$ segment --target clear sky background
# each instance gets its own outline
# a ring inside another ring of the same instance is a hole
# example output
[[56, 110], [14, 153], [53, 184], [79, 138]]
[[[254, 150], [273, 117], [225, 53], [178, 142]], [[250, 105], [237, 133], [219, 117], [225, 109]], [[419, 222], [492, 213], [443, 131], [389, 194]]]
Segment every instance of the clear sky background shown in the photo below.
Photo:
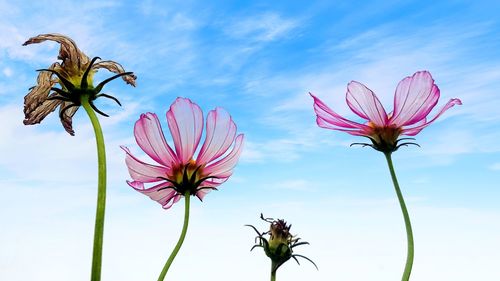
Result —
[[[245, 1], [226, 2], [198, 1], [86, 1], [79, 3], [67, 1], [0, 1], [0, 276], [1, 281], [81, 281], [89, 279], [96, 194], [96, 156], [93, 132], [86, 115], [80, 109], [74, 120], [75, 137], [68, 136], [53, 113], [41, 125], [23, 126], [23, 97], [36, 81], [37, 69], [47, 67], [56, 58], [59, 46], [51, 43], [21, 47], [26, 38], [43, 33], [57, 32], [70, 36], [87, 55], [117, 61], [138, 76], [136, 89], [118, 81], [108, 84], [106, 92], [120, 98], [123, 108], [105, 99], [96, 103], [112, 117], [102, 119], [108, 154], [108, 200], [105, 231], [103, 281], [130, 281], [155, 280], [178, 238], [182, 226], [183, 202], [166, 211], [124, 183], [129, 177], [119, 145], [126, 145], [139, 154], [132, 132], [134, 123], [142, 112], [156, 112], [165, 126], [165, 112], [177, 96], [189, 97], [201, 106], [205, 113], [219, 105], [229, 111], [247, 140], [241, 160], [229, 181], [207, 196], [203, 203], [193, 199], [192, 218], [185, 243], [166, 280], [268, 280], [270, 263], [262, 251], [249, 252], [255, 233], [243, 224], [253, 224], [262, 229], [268, 226], [259, 220], [259, 215], [285, 219], [293, 224], [292, 232], [312, 244], [296, 250], [317, 262], [319, 271], [305, 261], [300, 267], [292, 261], [279, 269], [278, 280], [400, 281], [407, 249], [404, 224], [383, 155], [369, 148], [349, 148], [349, 144], [363, 139], [317, 127], [308, 92], [313, 92], [338, 112], [359, 121], [344, 103], [347, 82], [357, 80], [371, 88], [390, 112], [395, 87], [401, 79], [419, 70], [430, 70], [442, 92], [438, 107], [454, 96], [464, 101], [416, 136], [421, 147], [401, 148], [393, 157], [413, 223], [416, 248], [413, 281], [451, 280], [455, 281], [500, 280], [500, 70], [500, 4], [496, 1]], [[96, 76], [97, 81], [110, 76], [104, 70]]]

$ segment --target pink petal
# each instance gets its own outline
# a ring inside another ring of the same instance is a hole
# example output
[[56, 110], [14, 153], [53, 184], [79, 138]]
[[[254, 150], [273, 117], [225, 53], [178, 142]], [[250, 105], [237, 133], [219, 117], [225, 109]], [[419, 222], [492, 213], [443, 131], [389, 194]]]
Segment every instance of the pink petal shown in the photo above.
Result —
[[130, 176], [136, 181], [147, 182], [156, 182], [162, 180], [157, 177], [165, 177], [169, 171], [169, 169], [165, 167], [155, 166], [141, 161], [132, 155], [127, 147], [121, 146], [122, 149], [126, 152], [126, 156], [125, 161], [129, 171]]
[[143, 149], [146, 154], [158, 163], [170, 168], [172, 167], [172, 163], [178, 162], [177, 161], [175, 154], [165, 140], [158, 117], [155, 113], [140, 114], [142, 115], [135, 123], [134, 130], [134, 135], [138, 145]]
[[180, 200], [181, 196], [174, 190], [170, 188], [159, 190], [159, 189], [170, 186], [170, 183], [164, 182], [149, 188], [146, 188], [142, 182], [138, 181], [127, 181], [128, 184], [137, 191], [149, 197], [153, 200], [161, 204], [164, 209], [169, 209], [172, 205]]
[[206, 194], [207, 194], [212, 190], [208, 189], [201, 189], [203, 190], [199, 190], [196, 194], [196, 196], [200, 199], [198, 200], [203, 201], [204, 198]]
[[[224, 174], [224, 177], [219, 176], [216, 178], [212, 178], [204, 181], [201, 185], [201, 187], [217, 187], [228, 180], [232, 173], [232, 170], [228, 173]], [[196, 194], [196, 196], [201, 200], [199, 201], [203, 201], [204, 198], [212, 189], [207, 188], [199, 190]]]
[[365, 129], [361, 130], [341, 129], [332, 125], [319, 117], [317, 117], [316, 120], [316, 122], [319, 127], [328, 129], [340, 131], [348, 133], [352, 135], [359, 136], [367, 136], [371, 134], [369, 129], [363, 130]]
[[241, 153], [244, 139], [244, 135], [241, 134], [236, 137], [234, 146], [230, 153], [223, 158], [214, 163], [210, 164], [203, 169], [204, 174], [221, 178], [226, 178], [230, 176], [238, 160]]
[[175, 154], [167, 143], [164, 137], [160, 123], [156, 114], [152, 113], [147, 113], [145, 114], [141, 114], [140, 119], [135, 123], [134, 132], [135, 137], [138, 144], [146, 154], [150, 156], [155, 161], [171, 169], [173, 163], [177, 162]]
[[428, 122], [424, 122], [424, 123], [411, 128], [404, 128], [402, 132], [403, 135], [413, 136], [419, 133], [422, 129], [426, 127], [433, 122], [448, 109], [456, 105], [462, 105], [462, 103], [460, 99], [458, 99], [454, 98], [449, 101], [448, 102], [439, 112], [433, 119]]
[[235, 139], [236, 131], [236, 126], [231, 117], [223, 108], [217, 108], [208, 113], [206, 124], [206, 136], [205, 141], [201, 149], [196, 161], [200, 165], [210, 162], [222, 155], [227, 151]]
[[434, 81], [430, 73], [426, 71], [415, 72], [412, 77], [405, 77], [397, 86], [394, 99], [394, 113], [391, 119], [390, 123], [400, 127], [414, 124], [427, 116], [437, 103], [440, 95], [439, 88], [434, 83]]
[[348, 105], [354, 113], [355, 112], [359, 116], [365, 119], [370, 121], [376, 125], [381, 127], [387, 124], [388, 117], [382, 105], [375, 94], [369, 89], [361, 83], [355, 81], [351, 81], [346, 88], [348, 88], [346, 96], [346, 100]]
[[167, 113], [167, 119], [170, 131], [172, 135], [178, 160], [182, 163], [186, 163], [193, 158], [194, 153], [199, 143], [201, 137], [203, 126], [203, 116], [200, 107], [187, 98], [182, 98], [178, 97], [170, 107], [170, 109]]
[[366, 132], [370, 130], [370, 127], [365, 125], [354, 122], [344, 118], [336, 113], [325, 104], [318, 98], [311, 93], [309, 93], [314, 100], [314, 109], [317, 116], [316, 121], [319, 127], [330, 129], [342, 131], [346, 132], [353, 135], [366, 135]]

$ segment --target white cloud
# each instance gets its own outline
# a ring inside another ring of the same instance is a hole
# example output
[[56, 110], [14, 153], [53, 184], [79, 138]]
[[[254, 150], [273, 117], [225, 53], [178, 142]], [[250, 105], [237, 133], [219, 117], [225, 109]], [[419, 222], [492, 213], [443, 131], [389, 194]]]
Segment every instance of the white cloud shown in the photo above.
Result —
[[231, 36], [240, 39], [259, 42], [270, 42], [289, 35], [291, 31], [295, 29], [298, 25], [298, 22], [290, 19], [286, 19], [276, 13], [271, 13], [269, 12], [249, 17], [234, 19], [232, 24], [229, 24], [226, 32]]
[[489, 167], [490, 170], [499, 171], [500, 171], [500, 162], [496, 162], [498, 163], [491, 164]]
[[[56, 113], [51, 114], [41, 124], [28, 126], [22, 124], [23, 116], [21, 107], [9, 105], [0, 107], [0, 119], [4, 121], [3, 134], [0, 140], [0, 166], [4, 172], [2, 174], [28, 182], [54, 181], [63, 184], [72, 184], [76, 182], [90, 183], [95, 182], [96, 160], [95, 142], [93, 130], [84, 112], [81, 108], [75, 116], [73, 124], [77, 136], [72, 137], [66, 133], [60, 124]], [[101, 123], [105, 135], [109, 169], [108, 173], [110, 179], [115, 180], [119, 178], [125, 180], [123, 161], [123, 152], [119, 149], [119, 145], [129, 142], [131, 133], [124, 136], [112, 129], [123, 120], [127, 120], [137, 115], [136, 104], [132, 103], [126, 106], [126, 110], [107, 118], [101, 118]]]
[[2, 71], [3, 74], [8, 78], [12, 76], [13, 74], [13, 72], [11, 68], [7, 67], [5, 67]]

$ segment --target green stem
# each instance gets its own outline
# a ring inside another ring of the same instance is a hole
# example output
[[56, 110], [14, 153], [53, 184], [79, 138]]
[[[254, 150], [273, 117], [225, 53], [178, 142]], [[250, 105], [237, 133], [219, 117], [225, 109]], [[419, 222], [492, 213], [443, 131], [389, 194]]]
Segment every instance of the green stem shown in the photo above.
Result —
[[88, 96], [82, 96], [81, 101], [82, 105], [87, 113], [92, 123], [96, 139], [98, 162], [98, 187], [97, 204], [95, 225], [94, 234], [93, 254], [92, 261], [91, 281], [101, 281], [102, 255], [102, 251], [104, 227], [106, 196], [106, 162], [104, 138], [98, 118], [88, 102]]
[[273, 261], [272, 260], [271, 267], [271, 279], [269, 280], [274, 281], [276, 280], [276, 263]]
[[397, 180], [392, 161], [391, 154], [386, 152], [385, 155], [389, 168], [396, 192], [401, 208], [404, 218], [407, 236], [407, 257], [405, 267], [402, 278], [402, 281], [407, 281], [409, 280], [412, 268], [414, 256], [414, 245], [412, 229], [410, 220], [408, 212]]
[[180, 249], [182, 245], [185, 238], [187, 232], [189, 219], [190, 201], [190, 193], [188, 192], [187, 191], [185, 195], [184, 193], [185, 201], [185, 209], [184, 222], [181, 234], [177, 243], [174, 249], [171, 254], [162, 270], [158, 279], [158, 281], [163, 281], [168, 271], [168, 270]]

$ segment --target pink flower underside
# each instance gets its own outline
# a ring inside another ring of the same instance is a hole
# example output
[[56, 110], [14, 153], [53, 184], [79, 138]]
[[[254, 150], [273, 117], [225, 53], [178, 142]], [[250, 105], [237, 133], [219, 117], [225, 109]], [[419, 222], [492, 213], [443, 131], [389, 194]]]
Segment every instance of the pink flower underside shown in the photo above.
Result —
[[137, 143], [145, 153], [158, 163], [170, 169], [173, 163], [178, 163], [176, 155], [166, 141], [160, 123], [156, 114], [152, 113], [145, 113], [140, 116], [134, 127], [134, 135]]
[[416, 123], [414, 127], [406, 128], [403, 127], [402, 135], [414, 136], [419, 133], [419, 132], [430, 124], [432, 123], [446, 111], [450, 108], [456, 105], [462, 105], [462, 103], [460, 99], [454, 98], [448, 101], [441, 109], [436, 116], [431, 119], [431, 120], [427, 122], [425, 118], [420, 121], [420, 123]]
[[370, 120], [374, 125], [379, 126], [385, 126], [388, 122], [388, 118], [384, 108], [377, 97], [372, 91], [362, 84], [356, 81], [351, 81], [348, 85], [348, 89], [346, 95], [346, 101], [351, 110], [359, 116], [367, 120]]
[[[452, 99], [439, 111], [437, 115], [428, 122], [426, 118], [437, 103], [440, 95], [439, 89], [435, 84], [429, 72], [425, 71], [416, 72], [412, 77], [406, 77], [398, 84], [394, 99], [394, 110], [389, 119], [380, 102], [374, 93], [369, 89], [359, 82], [353, 81], [348, 84], [348, 90], [346, 96], [346, 101], [351, 110], [361, 117], [377, 126], [396, 126], [402, 128], [402, 134], [412, 136], [416, 135], [424, 128], [436, 120], [442, 114], [447, 110], [455, 105], [461, 105], [460, 99]], [[371, 127], [348, 120], [339, 115], [332, 110], [318, 98], [311, 94], [314, 100], [314, 109], [317, 115], [317, 123], [320, 127], [347, 132], [353, 135], [364, 136], [369, 136], [371, 132]]]
[[396, 89], [394, 99], [394, 108], [393, 115], [391, 118], [390, 123], [399, 127], [413, 125], [426, 117], [438, 102], [440, 95], [440, 91], [429, 72], [425, 71], [416, 72], [412, 77], [407, 77], [400, 81]]
[[179, 201], [182, 195], [178, 194], [172, 189], [168, 188], [169, 189], [158, 190], [165, 187], [168, 187], [170, 184], [167, 182], [163, 182], [154, 186], [149, 188], [145, 188], [144, 183], [139, 181], [126, 181], [130, 186], [136, 190], [149, 197], [153, 200], [161, 204], [164, 209], [168, 209], [175, 203]]
[[323, 128], [331, 129], [336, 130], [343, 131], [353, 135], [359, 136], [363, 136], [368, 135], [371, 129], [370, 127], [347, 119], [337, 114], [318, 98], [311, 93], [310, 94], [314, 101], [314, 109], [317, 116], [316, 121], [318, 125]]
[[173, 140], [176, 152], [177, 158], [180, 163], [186, 163], [192, 158], [201, 138], [203, 127], [203, 114], [201, 108], [190, 100], [185, 98], [177, 98], [171, 106], [166, 115], [168, 124]]
[[[171, 189], [157, 190], [170, 184], [157, 177], [166, 177], [173, 165], [185, 164], [192, 159], [200, 140], [203, 124], [199, 125], [194, 123], [203, 121], [201, 109], [188, 99], [178, 98], [172, 105], [167, 115], [170, 130], [172, 134], [176, 152], [173, 151], [165, 140], [157, 115], [150, 113], [142, 114], [135, 126], [134, 133], [138, 144], [146, 153], [161, 166], [148, 164], [134, 157], [126, 147], [122, 147], [126, 153], [126, 162], [130, 175], [134, 181], [128, 182], [130, 186], [166, 207], [176, 202], [175, 192]], [[226, 181], [230, 175], [239, 158], [244, 138], [242, 134], [235, 137], [236, 131], [236, 126], [227, 112], [221, 108], [210, 111], [207, 117], [207, 127], [206, 138], [196, 161], [196, 165], [205, 165], [202, 173], [218, 178], [206, 180], [202, 185], [208, 187], [215, 187]], [[201, 200], [210, 190], [204, 189], [197, 192], [196, 196]], [[144, 183], [158, 182], [163, 181], [158, 185], [148, 188], [144, 187]], [[227, 155], [226, 153], [234, 141], [233, 149]], [[182, 145], [187, 145], [189, 149], [184, 149]], [[185, 162], [181, 160], [189, 156]]]

